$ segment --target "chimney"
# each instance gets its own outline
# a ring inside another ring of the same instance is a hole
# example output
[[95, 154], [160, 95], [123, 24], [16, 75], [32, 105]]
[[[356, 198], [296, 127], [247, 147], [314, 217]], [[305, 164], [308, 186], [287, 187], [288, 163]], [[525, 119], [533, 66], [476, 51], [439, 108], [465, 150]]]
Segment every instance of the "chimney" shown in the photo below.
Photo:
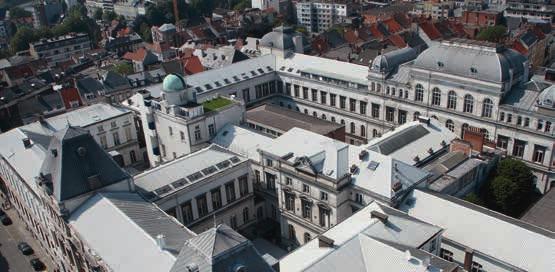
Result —
[[165, 250], [166, 246], [165, 236], [163, 234], [159, 234], [156, 236], [156, 240], [158, 247], [159, 245], [160, 250]]
[[473, 256], [473, 250], [469, 248], [466, 248], [465, 251], [464, 266], [463, 268], [467, 271], [471, 271]]
[[372, 212], [371, 210], [371, 218], [376, 218], [380, 220], [383, 223], [387, 222], [388, 218], [388, 215], [382, 213], [378, 211], [373, 210]]
[[22, 141], [24, 145], [25, 148], [28, 148], [32, 146], [31, 140], [28, 138], [23, 138]]
[[331, 239], [323, 235], [320, 235], [318, 238], [319, 244], [319, 248], [330, 248], [334, 247], [334, 240]]

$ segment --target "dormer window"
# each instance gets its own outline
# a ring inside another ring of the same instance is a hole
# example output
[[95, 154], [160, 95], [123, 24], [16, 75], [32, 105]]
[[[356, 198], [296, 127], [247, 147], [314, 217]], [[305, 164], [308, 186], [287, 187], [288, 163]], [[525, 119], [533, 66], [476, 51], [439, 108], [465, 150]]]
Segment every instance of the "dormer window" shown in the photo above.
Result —
[[470, 70], [472, 74], [476, 74], [477, 73], [477, 69], [475, 67], [471, 67]]
[[443, 68], [444, 67], [444, 63], [440, 61], [437, 62], [438, 67]]

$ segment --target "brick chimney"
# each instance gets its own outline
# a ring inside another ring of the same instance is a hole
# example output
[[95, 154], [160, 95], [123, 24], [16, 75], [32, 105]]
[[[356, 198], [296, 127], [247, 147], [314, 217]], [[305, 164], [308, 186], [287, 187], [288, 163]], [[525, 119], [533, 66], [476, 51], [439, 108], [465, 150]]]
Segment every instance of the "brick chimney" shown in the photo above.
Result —
[[450, 145], [450, 152], [461, 152], [465, 154], [466, 156], [470, 156], [472, 149], [471, 144], [468, 142], [463, 140], [457, 139], [456, 139], [452, 141]]
[[464, 130], [463, 135], [463, 140], [469, 142], [472, 149], [473, 150], [481, 153], [483, 151], [483, 147], [485, 142], [485, 137], [484, 133], [479, 130], [481, 129], [474, 127], [469, 127]]
[[467, 271], [471, 271], [472, 264], [473, 258], [473, 253], [474, 253], [472, 249], [468, 248], [466, 248], [465, 251], [464, 265], [464, 269]]

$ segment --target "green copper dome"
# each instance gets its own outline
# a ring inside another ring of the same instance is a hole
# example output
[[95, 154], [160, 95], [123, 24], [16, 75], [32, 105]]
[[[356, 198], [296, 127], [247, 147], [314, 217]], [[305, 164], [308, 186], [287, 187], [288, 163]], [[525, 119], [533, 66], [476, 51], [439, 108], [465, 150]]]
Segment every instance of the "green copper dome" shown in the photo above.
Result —
[[184, 90], [186, 87], [185, 79], [181, 76], [177, 74], [169, 74], [164, 78], [163, 83], [163, 91], [166, 92], [178, 92]]

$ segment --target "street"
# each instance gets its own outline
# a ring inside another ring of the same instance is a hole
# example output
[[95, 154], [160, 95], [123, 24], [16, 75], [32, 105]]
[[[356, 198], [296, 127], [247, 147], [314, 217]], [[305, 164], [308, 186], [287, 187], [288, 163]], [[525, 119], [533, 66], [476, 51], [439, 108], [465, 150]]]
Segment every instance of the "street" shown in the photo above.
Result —
[[[5, 211], [13, 221], [12, 225], [6, 226], [0, 224], [0, 272], [26, 272], [34, 271], [29, 262], [33, 258], [38, 258], [45, 263], [47, 269], [53, 267], [48, 261], [44, 252], [38, 243], [25, 228], [24, 224], [15, 213], [15, 210], [11, 209]], [[24, 241], [28, 243], [34, 250], [34, 254], [25, 257], [17, 248], [17, 244]]]

